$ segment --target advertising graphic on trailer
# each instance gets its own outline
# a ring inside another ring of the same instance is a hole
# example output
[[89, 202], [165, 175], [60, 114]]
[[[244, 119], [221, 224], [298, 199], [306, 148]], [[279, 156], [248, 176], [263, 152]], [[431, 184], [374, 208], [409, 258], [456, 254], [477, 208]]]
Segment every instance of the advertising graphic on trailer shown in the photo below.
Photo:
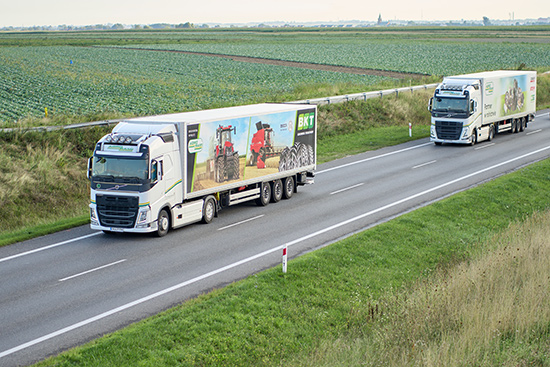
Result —
[[188, 167], [188, 193], [224, 185], [231, 182], [246, 180], [315, 165], [315, 125], [316, 121], [315, 108], [296, 111], [292, 111], [202, 123], [188, 126], [188, 162], [194, 162], [194, 167]]

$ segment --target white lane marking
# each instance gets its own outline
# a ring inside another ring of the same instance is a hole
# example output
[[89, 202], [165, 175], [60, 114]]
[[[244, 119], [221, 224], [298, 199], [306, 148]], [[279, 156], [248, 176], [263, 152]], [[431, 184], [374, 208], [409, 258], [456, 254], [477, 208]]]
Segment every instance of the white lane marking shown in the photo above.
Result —
[[413, 166], [412, 169], [414, 169], [421, 168], [421, 167], [429, 165], [437, 162], [437, 160], [433, 160], [419, 165]]
[[526, 133], [526, 135], [529, 135], [541, 132], [542, 130], [543, 129], [540, 129], [532, 131]]
[[414, 149], [433, 144], [430, 142], [411, 147], [399, 150], [368, 158], [352, 162], [338, 166], [315, 172], [316, 175], [327, 172], [342, 168], [361, 163], [381, 158], [400, 153]]
[[[550, 115], [550, 112], [547, 112], [539, 115], [535, 115], [535, 118], [538, 118], [543, 116]], [[533, 120], [531, 123], [534, 122]]]
[[302, 237], [286, 244], [286, 246], [290, 246], [333, 230], [348, 224], [372, 215], [416, 198], [427, 194], [442, 188], [464, 180], [499, 167], [524, 158], [544, 151], [550, 149], [550, 145], [546, 147], [537, 150], [488, 167], [467, 175], [418, 193], [376, 209], [349, 219], [326, 228]]
[[263, 214], [261, 215], [244, 220], [243, 221], [232, 224], [218, 229], [218, 231], [224, 230], [229, 228], [243, 224], [260, 218], [264, 216]]
[[0, 353], [0, 358], [4, 357], [38, 344], [69, 332], [135, 306], [169, 293], [236, 267], [267, 255], [281, 250], [286, 247], [291, 246], [348, 224], [384, 210], [411, 200], [444, 187], [510, 163], [541, 152], [550, 149], [550, 146], [548, 146], [486, 168], [413, 195], [382, 207], [344, 221], [302, 237], [295, 240], [236, 262], [168, 288], [126, 304], [98, 315], [46, 335], [15, 347]]
[[15, 347], [0, 353], [0, 358], [10, 355], [40, 343], [51, 339], [110, 316], [164, 295], [197, 282], [213, 276], [236, 267], [267, 255], [277, 251], [281, 251], [285, 247], [281, 245], [275, 248], [263, 252], [210, 272], [165, 289], [108, 311], [56, 331]]
[[495, 145], [495, 143], [490, 143], [486, 144], [479, 146], [473, 149], [475, 150], [486, 149], [484, 148], [490, 147]]
[[361, 183], [348, 187], [332, 192], [329, 194], [331, 195], [339, 193], [355, 188], [359, 187], [363, 185], [364, 185], [364, 183]]
[[18, 254], [4, 258], [0, 259], [0, 263], [31, 254], [46, 250], [78, 241], [84, 239], [99, 235], [102, 232], [97, 232], [91, 234], [64, 241], [62, 242], [50, 245], [44, 247], [29, 251]]
[[84, 275], [100, 270], [104, 269], [108, 267], [113, 266], [126, 261], [126, 259], [124, 259], [108, 264], [92, 269], [64, 278], [58, 280], [61, 282], [78, 277]]

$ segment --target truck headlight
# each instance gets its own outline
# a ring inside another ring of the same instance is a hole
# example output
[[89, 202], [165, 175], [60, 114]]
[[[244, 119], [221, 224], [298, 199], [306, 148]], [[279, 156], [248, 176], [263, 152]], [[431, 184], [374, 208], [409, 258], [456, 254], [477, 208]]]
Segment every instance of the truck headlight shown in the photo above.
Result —
[[96, 213], [94, 208], [90, 208], [90, 217], [91, 223], [95, 225], [99, 225], [99, 221], [98, 221]]
[[463, 134], [462, 138], [464, 139], [469, 138], [470, 134], [469, 133], [469, 128], [465, 128], [464, 127]]
[[147, 209], [140, 211], [138, 215], [137, 223], [136, 227], [146, 227], [148, 226], [147, 222], [148, 220], [148, 216], [150, 212], [150, 210], [148, 207]]

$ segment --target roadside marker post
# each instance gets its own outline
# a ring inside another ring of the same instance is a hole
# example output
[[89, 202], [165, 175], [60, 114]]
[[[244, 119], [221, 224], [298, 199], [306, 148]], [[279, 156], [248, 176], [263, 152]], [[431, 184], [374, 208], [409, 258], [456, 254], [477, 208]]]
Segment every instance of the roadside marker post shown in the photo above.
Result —
[[412, 137], [412, 123], [409, 123], [409, 137]]
[[283, 273], [287, 273], [287, 247], [285, 244], [285, 247], [283, 249], [282, 266]]

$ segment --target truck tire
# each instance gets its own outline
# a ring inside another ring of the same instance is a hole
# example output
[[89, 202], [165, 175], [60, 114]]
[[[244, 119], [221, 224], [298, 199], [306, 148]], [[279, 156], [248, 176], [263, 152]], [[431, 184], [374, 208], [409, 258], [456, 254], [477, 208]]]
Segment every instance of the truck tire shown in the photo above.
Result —
[[286, 199], [290, 199], [294, 193], [295, 187], [294, 179], [291, 175], [291, 177], [286, 177], [283, 182], [283, 197]]
[[519, 131], [519, 132], [523, 132], [525, 130], [526, 126], [526, 119], [527, 118], [524, 117], [520, 118]]
[[472, 131], [471, 140], [471, 145], [474, 146], [477, 142], [477, 138], [478, 132], [477, 134], [477, 129], [474, 129], [473, 133]]
[[170, 221], [168, 213], [165, 209], [164, 209], [160, 211], [157, 222], [158, 222], [156, 234], [157, 237], [161, 237], [165, 236], [168, 232], [170, 227]]
[[512, 119], [510, 133], [516, 133], [517, 131], [517, 123], [516, 119]]
[[283, 186], [282, 182], [279, 178], [278, 180], [275, 180], [272, 184], [272, 190], [271, 201], [275, 203], [280, 201], [282, 199], [283, 195]]
[[264, 206], [268, 205], [271, 199], [271, 192], [272, 194], [271, 186], [269, 182], [262, 182], [260, 186], [260, 197], [256, 199], [256, 204], [259, 206]]
[[204, 201], [203, 208], [203, 214], [202, 223], [206, 224], [211, 223], [216, 213], [216, 205], [215, 200], [214, 198], [210, 196]]
[[491, 125], [489, 128], [489, 130], [488, 139], [486, 140], [490, 141], [494, 138], [495, 134], [495, 129], [494, 125]]

